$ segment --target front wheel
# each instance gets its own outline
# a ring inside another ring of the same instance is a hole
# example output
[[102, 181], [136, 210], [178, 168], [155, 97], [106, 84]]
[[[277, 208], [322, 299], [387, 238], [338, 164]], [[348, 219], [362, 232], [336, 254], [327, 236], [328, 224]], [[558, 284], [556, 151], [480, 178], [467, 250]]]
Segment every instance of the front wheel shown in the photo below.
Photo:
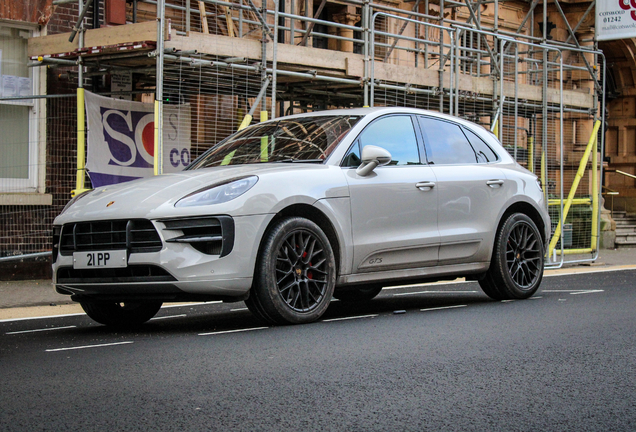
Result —
[[326, 310], [332, 297], [336, 279], [336, 268], [334, 254], [328, 239], [319, 226], [312, 221], [299, 217], [289, 217], [277, 223], [266, 233], [257, 263], [255, 282], [245, 303], [253, 313], [263, 319], [274, 324], [295, 324], [311, 322], [319, 319]]
[[79, 303], [88, 316], [97, 322], [108, 326], [122, 329], [127, 328], [134, 328], [146, 322], [156, 315], [161, 307], [162, 303], [157, 301], [147, 302], [125, 302], [103, 301], [82, 301]]
[[529, 298], [537, 291], [542, 279], [544, 267], [544, 247], [541, 235], [532, 219], [521, 213], [516, 213], [509, 216], [499, 229], [496, 238], [490, 267], [484, 279], [479, 281], [481, 287], [488, 296], [496, 300], [521, 299]]

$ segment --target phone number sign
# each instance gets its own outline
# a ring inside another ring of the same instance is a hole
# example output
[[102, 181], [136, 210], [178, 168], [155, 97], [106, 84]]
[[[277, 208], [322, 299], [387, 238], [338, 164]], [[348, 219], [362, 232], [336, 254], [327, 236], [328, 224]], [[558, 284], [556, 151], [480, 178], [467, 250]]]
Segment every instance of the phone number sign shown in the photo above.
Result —
[[597, 0], [596, 5], [596, 19], [595, 23], [596, 35], [596, 39], [600, 41], [622, 39], [636, 37], [636, 0]]

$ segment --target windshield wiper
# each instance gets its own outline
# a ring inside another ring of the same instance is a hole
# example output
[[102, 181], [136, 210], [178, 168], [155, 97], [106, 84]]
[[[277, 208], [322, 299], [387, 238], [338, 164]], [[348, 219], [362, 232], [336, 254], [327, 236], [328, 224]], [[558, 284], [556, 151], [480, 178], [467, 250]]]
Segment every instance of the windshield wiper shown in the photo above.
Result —
[[306, 159], [288, 158], [274, 161], [271, 162], [280, 163], [320, 163], [324, 162], [324, 159]]

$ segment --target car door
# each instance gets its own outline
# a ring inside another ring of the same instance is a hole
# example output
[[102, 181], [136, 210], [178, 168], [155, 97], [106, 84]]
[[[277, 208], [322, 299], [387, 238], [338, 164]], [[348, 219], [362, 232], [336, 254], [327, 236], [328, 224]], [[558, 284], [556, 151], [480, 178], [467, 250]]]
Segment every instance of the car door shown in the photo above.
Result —
[[497, 155], [472, 131], [456, 123], [432, 117], [418, 116], [418, 121], [425, 145], [427, 161], [434, 172], [438, 196], [438, 227], [440, 238], [439, 265], [484, 261], [489, 261], [500, 211], [513, 193], [512, 185], [507, 185], [503, 171], [496, 166]]
[[[437, 230], [437, 192], [431, 168], [422, 162], [420, 155], [423, 150], [414, 129], [414, 117], [407, 115], [389, 115], [375, 120], [364, 129], [343, 160], [350, 192], [353, 242], [353, 272], [363, 272], [392, 270], [427, 266], [437, 264], [439, 236]], [[391, 152], [392, 160], [388, 165], [378, 167], [367, 176], [358, 175], [355, 168], [360, 164], [361, 151], [367, 144], [381, 147]]]

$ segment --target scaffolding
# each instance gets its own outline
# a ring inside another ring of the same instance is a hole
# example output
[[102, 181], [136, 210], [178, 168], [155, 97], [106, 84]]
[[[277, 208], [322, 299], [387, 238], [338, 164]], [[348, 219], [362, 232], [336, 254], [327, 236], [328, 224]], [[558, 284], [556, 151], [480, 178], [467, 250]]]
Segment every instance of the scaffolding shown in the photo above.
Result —
[[[572, 26], [558, 0], [551, 2], [420, 0], [404, 2], [359, 0], [136, 0], [127, 5], [127, 26], [86, 30], [84, 15], [91, 0], [82, 5], [81, 0], [75, 34], [35, 38], [29, 49], [34, 66], [62, 67], [77, 83], [77, 178], [73, 189], [78, 192], [90, 186], [85, 178], [83, 99], [84, 87], [117, 74], [130, 74], [135, 87], [119, 94], [103, 86], [101, 93], [130, 96], [155, 104], [154, 162], [156, 175], [163, 171], [163, 136], [177, 129], [190, 131], [190, 154], [181, 160], [183, 166], [231, 132], [254, 122], [300, 112], [366, 106], [408, 106], [439, 111], [471, 120], [493, 131], [513, 157], [541, 179], [558, 240], [548, 259], [548, 266], [560, 266], [566, 262], [594, 260], [598, 255], [600, 185], [594, 179], [602, 169], [603, 133], [586, 153], [595, 121], [604, 122], [605, 62], [590, 33], [581, 33], [594, 1]], [[563, 218], [565, 197], [576, 180], [578, 186], [568, 218]], [[562, 20], [562, 34], [551, 36], [550, 21]], [[188, 114], [175, 116], [180, 122], [166, 121], [165, 109]], [[576, 176], [582, 165], [590, 175]], [[64, 4], [70, 0], [56, 0], [53, 4]], [[585, 158], [592, 154], [592, 166]]]

